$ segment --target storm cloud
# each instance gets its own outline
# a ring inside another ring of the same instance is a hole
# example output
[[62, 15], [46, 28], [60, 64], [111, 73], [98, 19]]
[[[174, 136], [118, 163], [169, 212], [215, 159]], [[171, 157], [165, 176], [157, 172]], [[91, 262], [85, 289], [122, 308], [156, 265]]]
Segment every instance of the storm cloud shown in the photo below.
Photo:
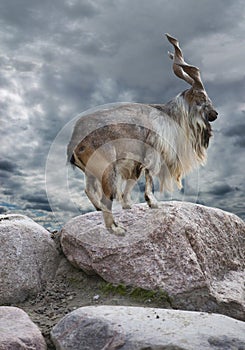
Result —
[[[187, 178], [185, 185], [185, 199], [219, 207], [245, 217], [244, 204], [244, 144], [245, 89], [244, 66], [245, 43], [244, 2], [240, 0], [204, 0], [196, 4], [196, 0], [154, 0], [150, 2], [145, 0], [123, 1], [101, 0], [77, 0], [51, 1], [13, 0], [0, 3], [1, 52], [0, 57], [0, 130], [1, 138], [0, 173], [1, 179], [0, 202], [1, 210], [25, 212], [34, 217], [42, 217], [43, 221], [55, 219], [50, 215], [50, 206], [54, 213], [60, 212], [64, 220], [77, 212], [67, 201], [66, 195], [70, 195], [75, 207], [80, 207], [79, 212], [92, 209], [82, 191], [84, 178], [77, 171], [73, 172], [66, 168], [66, 147], [73, 125], [71, 121], [84, 111], [98, 105], [117, 102], [165, 103], [189, 86], [173, 75], [167, 53], [170, 48], [163, 34], [167, 31], [179, 39], [187, 61], [199, 67], [208, 93], [219, 113], [219, 117], [213, 125], [213, 133], [206, 166]], [[63, 192], [63, 187], [67, 185], [67, 171], [69, 175], [69, 194]], [[44, 193], [48, 187], [48, 199]], [[175, 195], [182, 198], [183, 192]], [[53, 160], [48, 163], [49, 155]]]

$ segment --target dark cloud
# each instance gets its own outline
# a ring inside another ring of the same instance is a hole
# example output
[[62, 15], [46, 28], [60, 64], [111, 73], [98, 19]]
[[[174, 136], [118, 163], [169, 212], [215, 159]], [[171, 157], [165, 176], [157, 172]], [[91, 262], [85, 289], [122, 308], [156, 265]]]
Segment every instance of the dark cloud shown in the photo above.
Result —
[[41, 193], [43, 194], [37, 193], [39, 194], [25, 194], [19, 197], [23, 200], [33, 203], [35, 203], [48, 204], [48, 200], [46, 194], [47, 193]]
[[47, 212], [52, 212], [52, 210], [49, 205], [50, 204], [37, 203], [39, 204], [26, 204], [24, 207], [24, 209], [38, 210], [49, 211]]
[[11, 172], [11, 173], [16, 171], [16, 165], [13, 163], [7, 160], [0, 160], [0, 169], [5, 171], [7, 172]]
[[210, 189], [209, 193], [213, 195], [222, 196], [229, 194], [235, 190], [237, 189], [231, 187], [230, 185], [226, 184], [218, 184], [220, 185], [215, 185]]
[[14, 194], [14, 189], [4, 189], [3, 191], [3, 195], [8, 196], [13, 196]]
[[24, 193], [24, 194], [20, 196], [21, 201], [27, 204], [25, 204], [23, 209], [30, 210], [38, 210], [51, 212], [52, 210], [50, 207], [49, 202], [47, 197], [46, 192], [42, 191], [38, 192], [30, 193]]
[[4, 159], [0, 159], [0, 180], [1, 182], [1, 178], [8, 178], [8, 179], [13, 177], [14, 176], [21, 176], [22, 174], [22, 172], [18, 169], [18, 165], [13, 161], [8, 160]]
[[5, 207], [0, 206], [0, 214], [5, 214], [7, 211]]

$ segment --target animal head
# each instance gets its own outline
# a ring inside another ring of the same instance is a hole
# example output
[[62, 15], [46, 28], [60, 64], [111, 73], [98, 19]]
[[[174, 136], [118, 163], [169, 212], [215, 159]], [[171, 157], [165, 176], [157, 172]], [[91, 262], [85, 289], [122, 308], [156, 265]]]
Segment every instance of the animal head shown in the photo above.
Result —
[[197, 111], [201, 116], [205, 122], [212, 122], [217, 119], [218, 114], [213, 105], [210, 99], [207, 94], [202, 81], [199, 68], [188, 64], [185, 62], [183, 54], [178, 42], [178, 40], [168, 34], [165, 35], [174, 48], [174, 53], [168, 52], [169, 56], [173, 61], [173, 70], [176, 76], [182, 79], [192, 86], [191, 88], [183, 92], [183, 96], [187, 102], [189, 106]]

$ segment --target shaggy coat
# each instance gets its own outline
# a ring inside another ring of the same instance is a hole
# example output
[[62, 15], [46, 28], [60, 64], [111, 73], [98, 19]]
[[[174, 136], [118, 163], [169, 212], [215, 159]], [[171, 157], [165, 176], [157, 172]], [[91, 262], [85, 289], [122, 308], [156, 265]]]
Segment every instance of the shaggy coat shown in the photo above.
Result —
[[80, 168], [85, 173], [86, 181], [86, 194], [97, 210], [102, 210], [106, 227], [115, 234], [124, 234], [124, 229], [115, 223], [112, 212], [112, 203], [114, 199], [120, 200], [124, 208], [130, 208], [131, 204], [130, 195], [132, 188], [144, 171], [146, 181], [145, 192], [145, 199], [150, 207], [157, 207], [157, 202], [153, 194], [153, 176], [158, 177], [160, 184], [160, 190], [172, 190], [174, 182], [180, 189], [182, 177], [201, 164], [205, 164], [206, 152], [212, 132], [210, 122], [217, 118], [217, 114], [205, 90], [200, 77], [199, 69], [185, 63], [182, 52], [176, 39], [168, 35], [166, 36], [175, 49], [175, 54], [168, 54], [173, 61], [173, 69], [176, 75], [190, 84], [191, 88], [181, 93], [168, 103], [156, 105], [131, 103], [125, 104], [118, 104], [108, 109], [102, 109], [81, 118], [76, 123], [71, 140], [68, 146], [68, 160], [74, 165]]

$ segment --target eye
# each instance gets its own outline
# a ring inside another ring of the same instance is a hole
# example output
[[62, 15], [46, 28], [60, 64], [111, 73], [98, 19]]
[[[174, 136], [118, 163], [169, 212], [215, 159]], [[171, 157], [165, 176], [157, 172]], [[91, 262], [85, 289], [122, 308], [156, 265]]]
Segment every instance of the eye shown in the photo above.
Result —
[[203, 102], [201, 100], [197, 100], [199, 101], [196, 101], [196, 105], [199, 106], [203, 105]]
[[205, 93], [199, 91], [196, 95], [196, 105], [199, 106], [203, 106], [203, 105], [208, 103], [208, 100], [206, 94], [203, 94]]
[[196, 100], [196, 104], [199, 106], [206, 104], [206, 99], [204, 97], [200, 97], [202, 98], [199, 98]]

